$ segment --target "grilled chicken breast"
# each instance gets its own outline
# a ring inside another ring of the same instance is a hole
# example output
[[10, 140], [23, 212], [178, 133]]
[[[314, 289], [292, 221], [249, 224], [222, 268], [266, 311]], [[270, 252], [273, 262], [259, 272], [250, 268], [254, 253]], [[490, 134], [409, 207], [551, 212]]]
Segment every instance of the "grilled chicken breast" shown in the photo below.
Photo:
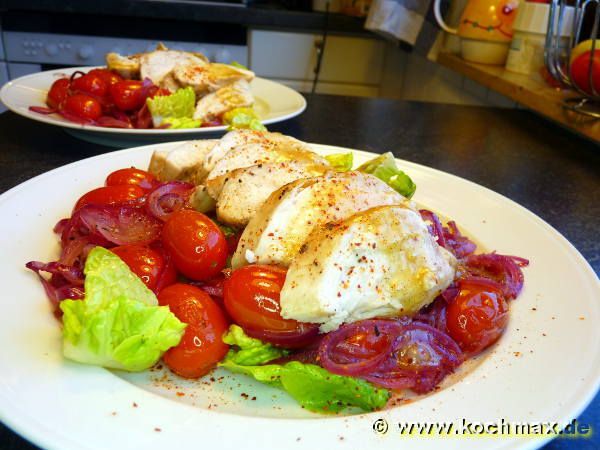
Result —
[[220, 221], [229, 225], [240, 228], [245, 226], [253, 216], [257, 214], [260, 208], [272, 193], [284, 185], [299, 179], [313, 177], [325, 174], [332, 167], [305, 161], [284, 161], [272, 163], [266, 163], [234, 170], [228, 173], [217, 201], [217, 216]]
[[204, 168], [204, 161], [206, 156], [218, 140], [196, 140], [194, 141], [187, 141], [171, 150], [158, 150], [153, 153], [148, 170], [149, 172], [153, 174], [161, 181], [171, 181], [175, 180], [186, 181], [197, 185], [203, 182], [207, 174]]
[[186, 87], [191, 86], [198, 96], [202, 96], [209, 92], [215, 91], [227, 85], [242, 79], [249, 82], [254, 78], [254, 72], [238, 68], [227, 64], [214, 63], [210, 63], [203, 66], [192, 64], [182, 64], [175, 67], [173, 71], [174, 79], [178, 82], [181, 87]]
[[254, 143], [238, 146], [230, 150], [219, 160], [216, 163], [206, 178], [206, 185], [208, 193], [215, 199], [219, 199], [223, 187], [228, 178], [228, 174], [234, 170], [267, 163], [276, 163], [286, 161], [296, 161], [300, 163], [318, 164], [328, 166], [328, 162], [321, 156], [309, 150], [300, 149], [296, 147], [287, 147], [284, 142], [277, 145], [273, 145], [262, 143]]
[[227, 85], [203, 97], [198, 101], [193, 118], [197, 120], [208, 121], [214, 120], [231, 109], [243, 107], [250, 107], [254, 102], [254, 98], [251, 92], [249, 83], [245, 79], [241, 79], [233, 83]]
[[287, 267], [298, 253], [313, 229], [327, 223], [340, 221], [359, 212], [381, 205], [410, 205], [411, 203], [382, 181], [373, 176], [359, 172], [351, 171], [295, 181], [273, 192], [257, 213], [249, 222], [242, 235], [237, 249], [232, 259], [232, 267], [237, 268], [250, 263], [273, 264]]
[[224, 157], [226, 153], [236, 147], [244, 145], [257, 143], [267, 147], [284, 146], [288, 148], [295, 148], [309, 151], [309, 147], [304, 143], [292, 137], [278, 133], [263, 131], [258, 131], [241, 129], [239, 130], [233, 130], [227, 133], [220, 139], [207, 156], [205, 162], [205, 166], [206, 170], [211, 171], [219, 160]]
[[154, 84], [173, 92], [180, 87], [173, 75], [174, 69], [181, 65], [188, 66], [203, 67], [209, 64], [206, 58], [199, 54], [189, 52], [173, 50], [157, 50], [143, 54], [139, 56], [140, 65], [140, 75], [141, 79], [149, 78]]
[[320, 323], [322, 332], [334, 331], [343, 323], [376, 317], [411, 315], [430, 302], [452, 282], [455, 272], [456, 258], [435, 242], [417, 211], [401, 206], [382, 206], [359, 213], [339, 222], [327, 224], [317, 228], [309, 235], [299, 253], [289, 267], [280, 297], [281, 313], [284, 318], [307, 322]]

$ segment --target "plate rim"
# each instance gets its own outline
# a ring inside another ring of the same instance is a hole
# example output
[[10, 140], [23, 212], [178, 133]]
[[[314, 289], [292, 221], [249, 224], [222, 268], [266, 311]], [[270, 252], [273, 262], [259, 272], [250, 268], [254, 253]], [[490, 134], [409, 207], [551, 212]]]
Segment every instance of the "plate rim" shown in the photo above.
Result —
[[[450, 177], [477, 189], [482, 190], [486, 195], [490, 195], [510, 204], [511, 208], [517, 208], [520, 212], [525, 214], [538, 225], [550, 230], [554, 239], [558, 238], [558, 242], [583, 264], [581, 268], [585, 269], [586, 276], [590, 276], [594, 279], [596, 288], [600, 291], [600, 280], [590, 264], [570, 241], [550, 224], [540, 217], [515, 201], [491, 189], [459, 176], [445, 171], [410, 161], [396, 158], [397, 162], [405, 167], [412, 167], [432, 173], [436, 176]], [[166, 143], [138, 146], [99, 154], [60, 166], [33, 177], [15, 186], [0, 194], [0, 207], [6, 201], [30, 186], [63, 171], [67, 171], [95, 160], [106, 159], [117, 153], [125, 153], [147, 152], [158, 148], [178, 145], [182, 142], [170, 142]], [[4, 424], [25, 439], [49, 449], [63, 448], [55, 445], [56, 440], [46, 440], [46, 436], [40, 433], [36, 435], [26, 426], [28, 414], [18, 416], [16, 420], [8, 414], [5, 407], [10, 402], [2, 388], [0, 392], [0, 418]], [[578, 417], [594, 398], [600, 388], [600, 373], [596, 373], [594, 383], [588, 383], [579, 390], [571, 393], [568, 414], [560, 413], [565, 417]], [[527, 441], [523, 440], [513, 445], [509, 443], [502, 445], [502, 449], [522, 449], [537, 448], [550, 440], [554, 437], [543, 437]], [[370, 157], [379, 154], [373, 152], [358, 150], [346, 147], [312, 143], [308, 145], [330, 152], [349, 151]], [[58, 436], [61, 443], [72, 442], [78, 448], [82, 448], [81, 442]], [[333, 421], [346, 419], [346, 416], [326, 418]], [[374, 416], [375, 412], [352, 417]], [[197, 409], [188, 405], [177, 404], [186, 408]], [[253, 418], [257, 420], [274, 420], [265, 418]], [[283, 419], [291, 421], [303, 419]], [[579, 400], [573, 402], [574, 397]]]
[[[20, 82], [46, 75], [49, 76], [55, 73], [65, 72], [88, 71], [97, 68], [101, 68], [105, 66], [82, 66], [78, 67], [67, 67], [28, 74], [6, 82], [0, 89], [0, 102], [6, 106], [9, 110], [25, 118], [50, 125], [98, 134], [114, 134], [132, 136], [144, 136], [148, 137], [155, 136], [167, 137], [171, 136], [175, 138], [179, 135], [202, 135], [227, 131], [227, 126], [180, 129], [128, 129], [108, 127], [101, 127], [93, 125], [79, 124], [67, 121], [62, 121], [51, 115], [35, 114], [28, 114], [29, 110], [24, 110], [17, 106], [7, 98], [12, 89]], [[308, 105], [306, 99], [301, 93], [290, 87], [278, 82], [265, 78], [257, 76], [252, 80], [267, 86], [271, 85], [284, 90], [298, 102], [299, 108], [289, 113], [262, 121], [263, 125], [268, 125], [288, 120], [302, 114]]]

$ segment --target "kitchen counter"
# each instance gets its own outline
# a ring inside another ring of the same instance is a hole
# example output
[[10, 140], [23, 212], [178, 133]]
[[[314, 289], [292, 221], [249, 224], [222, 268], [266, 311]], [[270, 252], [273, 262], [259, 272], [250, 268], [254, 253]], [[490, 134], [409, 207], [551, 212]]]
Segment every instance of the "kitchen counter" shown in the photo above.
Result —
[[[598, 237], [600, 206], [597, 196], [600, 191], [600, 148], [526, 111], [368, 99], [348, 97], [315, 95], [307, 97], [309, 107], [301, 116], [270, 128], [309, 142], [337, 145], [376, 152], [392, 151], [396, 156], [460, 176], [500, 193], [529, 209], [552, 225], [576, 246], [592, 266], [596, 274], [600, 273], [600, 241]], [[11, 113], [0, 114], [0, 193], [30, 178], [67, 163], [109, 151], [108, 148], [79, 141], [57, 128], [33, 122]], [[600, 397], [598, 396], [579, 418], [579, 422], [590, 424], [595, 430], [592, 438], [585, 440], [565, 439], [552, 441], [544, 450], [590, 450], [600, 448]], [[2, 426], [0, 432], [0, 447], [5, 450], [30, 450], [36, 448]]]
[[[320, 12], [293, 11], [265, 5], [243, 7], [239, 5], [204, 4], [190, 0], [114, 0], [92, 1], [64, 0], [0, 0], [0, 12], [7, 11], [72, 14], [99, 16], [131, 17], [149, 19], [174, 20], [181, 22], [194, 22], [236, 24], [257, 28], [268, 28], [285, 29], [291, 31], [322, 31], [325, 24], [325, 14]], [[376, 36], [363, 28], [364, 19], [338, 14], [330, 14], [328, 21], [328, 27], [331, 33], [370, 36]]]

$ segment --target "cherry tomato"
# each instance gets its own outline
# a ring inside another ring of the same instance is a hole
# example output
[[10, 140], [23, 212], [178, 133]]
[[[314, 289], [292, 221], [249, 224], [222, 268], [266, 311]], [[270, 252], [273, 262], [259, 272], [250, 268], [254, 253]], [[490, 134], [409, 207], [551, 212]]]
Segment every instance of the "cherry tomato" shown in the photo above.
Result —
[[170, 349], [164, 354], [163, 359], [172, 371], [181, 376], [188, 378], [197, 378], [206, 374], [227, 354], [228, 347], [222, 340], [222, 335], [227, 331], [228, 323], [222, 311], [208, 294], [193, 286], [179, 283], [170, 286], [162, 290], [158, 296], [159, 305], [168, 306], [173, 314], [183, 322], [187, 324], [184, 335], [178, 345]]
[[223, 233], [218, 226], [203, 214], [192, 210], [181, 209], [172, 213], [165, 223], [162, 233], [162, 241], [165, 248], [171, 255], [176, 268], [184, 275], [194, 280], [207, 280], [218, 275], [225, 266], [228, 254], [227, 242]]
[[457, 295], [448, 305], [446, 311], [446, 324], [449, 334], [459, 345], [463, 350], [473, 353], [477, 353], [485, 349], [498, 340], [506, 328], [508, 321], [508, 305], [501, 293], [495, 291], [488, 286], [468, 281], [462, 281], [458, 283], [460, 289]]
[[301, 347], [309, 343], [317, 334], [318, 326], [314, 324], [303, 323], [281, 317], [280, 292], [285, 281], [286, 270], [275, 266], [261, 265], [249, 265], [233, 271], [230, 277], [224, 281], [223, 290], [225, 308], [233, 320], [251, 335], [274, 344], [292, 348]]
[[97, 120], [102, 114], [102, 106], [98, 100], [86, 94], [74, 94], [65, 99], [64, 105], [64, 110], [80, 118], [84, 119]]
[[67, 98], [69, 95], [70, 82], [68, 78], [63, 78], [55, 81], [52, 85], [47, 95], [46, 103], [50, 108], [59, 109], [59, 108]]
[[[137, 274], [147, 287], [156, 292], [158, 283], [162, 276], [164, 276], [163, 287], [173, 284], [176, 280], [176, 272], [172, 266], [168, 266], [167, 262], [161, 253], [146, 246], [133, 244], [116, 247], [109, 249], [122, 259], [136, 275]], [[165, 271], [170, 272], [165, 275]]]
[[105, 184], [106, 186], [129, 185], [137, 185], [147, 191], [152, 190], [158, 181], [154, 175], [146, 171], [132, 167], [115, 171], [108, 175]]
[[73, 78], [71, 84], [71, 88], [73, 91], [88, 94], [97, 98], [102, 98], [107, 95], [109, 86], [104, 78], [92, 73], [88, 73], [79, 77]]
[[110, 86], [124, 79], [121, 76], [114, 72], [110, 70], [106, 69], [94, 69], [90, 71], [89, 70], [88, 75], [93, 75], [97, 76], [101, 78], [105, 81], [108, 86]]
[[108, 186], [102, 187], [92, 190], [80, 197], [75, 206], [73, 212], [74, 212], [87, 204], [107, 204], [122, 203], [142, 197], [146, 193], [141, 187], [134, 185], [120, 185], [118, 186]]
[[110, 94], [113, 101], [117, 108], [123, 111], [128, 111], [140, 109], [144, 104], [146, 97], [142, 88], [142, 82], [133, 80], [122, 80], [110, 86]]

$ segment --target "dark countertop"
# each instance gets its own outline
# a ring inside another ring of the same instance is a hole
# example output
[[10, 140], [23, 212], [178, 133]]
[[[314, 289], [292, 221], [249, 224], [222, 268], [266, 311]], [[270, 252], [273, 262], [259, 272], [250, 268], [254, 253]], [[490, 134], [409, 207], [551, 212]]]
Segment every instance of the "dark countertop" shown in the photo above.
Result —
[[[244, 7], [201, 3], [190, 0], [114, 0], [92, 1], [68, 0], [0, 0], [0, 12], [5, 11], [71, 14], [98, 16], [131, 17], [139, 18], [211, 23], [240, 24], [249, 27], [285, 29], [291, 31], [306, 31], [321, 32], [325, 24], [325, 14], [320, 12], [287, 10], [271, 5], [259, 5]], [[363, 28], [364, 19], [338, 14], [330, 14], [328, 21], [328, 27], [331, 32], [376, 37]]]
[[[526, 111], [330, 96], [317, 95], [308, 97], [308, 108], [302, 115], [282, 124], [269, 126], [272, 130], [290, 134], [305, 141], [336, 145], [378, 152], [393, 151], [397, 157], [423, 164], [457, 175], [487, 187], [508, 197], [536, 213], [569, 239], [591, 264], [596, 273], [600, 273], [600, 242], [598, 235], [600, 204], [597, 199], [600, 188], [600, 146], [585, 141]], [[111, 150], [104, 147], [79, 141], [57, 128], [32, 122], [11, 113], [0, 114], [0, 193], [32, 177], [64, 164]], [[578, 420], [595, 428], [592, 438], [585, 440], [554, 440], [544, 450], [600, 450], [600, 397], [598, 395]], [[0, 447], [5, 450], [30, 450], [36, 448], [4, 427], [0, 427]]]

